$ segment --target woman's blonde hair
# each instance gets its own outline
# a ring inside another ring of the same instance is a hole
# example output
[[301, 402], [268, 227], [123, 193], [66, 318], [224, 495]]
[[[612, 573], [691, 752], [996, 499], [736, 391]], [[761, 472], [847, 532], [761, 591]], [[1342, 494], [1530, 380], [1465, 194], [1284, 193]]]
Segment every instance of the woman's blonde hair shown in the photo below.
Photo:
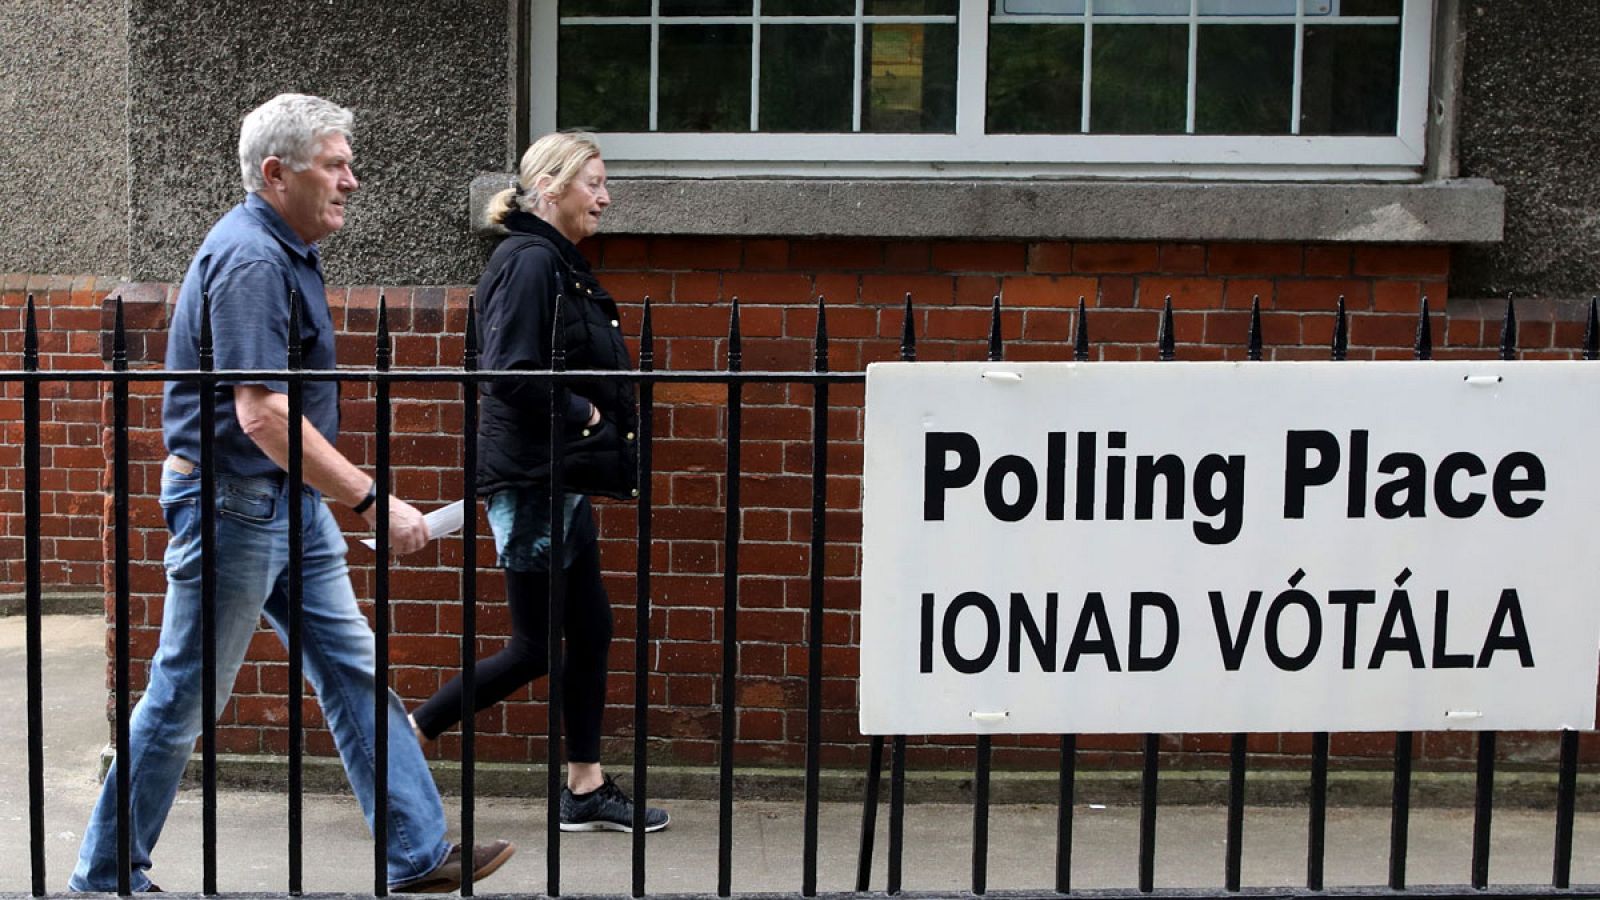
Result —
[[543, 136], [534, 142], [522, 156], [516, 181], [513, 186], [499, 192], [490, 201], [487, 217], [490, 224], [502, 224], [509, 213], [515, 210], [531, 213], [539, 194], [559, 196], [590, 160], [600, 156], [600, 148], [594, 135], [586, 132], [555, 132]]

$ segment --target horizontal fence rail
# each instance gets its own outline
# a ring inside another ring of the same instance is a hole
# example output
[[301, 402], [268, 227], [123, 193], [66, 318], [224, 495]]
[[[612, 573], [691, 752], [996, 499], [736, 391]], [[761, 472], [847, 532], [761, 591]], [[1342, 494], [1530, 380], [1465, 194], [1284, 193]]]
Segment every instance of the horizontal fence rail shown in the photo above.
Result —
[[[463, 426], [462, 495], [475, 496], [478, 387], [496, 381], [533, 382], [551, 389], [552, 456], [561, 458], [560, 393], [574, 383], [621, 379], [637, 387], [640, 411], [633, 722], [634, 831], [630, 845], [631, 897], [648, 894], [643, 817], [647, 803], [652, 524], [655, 390], [666, 384], [712, 384], [726, 387], [726, 508], [724, 517], [716, 896], [732, 896], [739, 660], [739, 565], [744, 389], [755, 384], [804, 385], [811, 387], [810, 534], [803, 844], [798, 867], [798, 896], [817, 896], [824, 636], [830, 386], [864, 383], [864, 372], [830, 372], [826, 308], [819, 297], [810, 371], [745, 371], [737, 299], [730, 310], [726, 365], [723, 371], [657, 371], [651, 303], [645, 299], [637, 369], [626, 372], [565, 370], [558, 299], [552, 369], [538, 372], [481, 370], [470, 303], [463, 366], [453, 370], [393, 371], [386, 307], [381, 301], [372, 369], [305, 370], [298, 351], [297, 314], [291, 314], [288, 368], [275, 372], [214, 369], [208, 315], [202, 317], [199, 370], [129, 371], [120, 298], [116, 302], [110, 371], [40, 371], [33, 297], [28, 298], [21, 369], [0, 371], [0, 380], [22, 386], [29, 850], [32, 896], [47, 896], [67, 873], [45, 871], [44, 747], [40, 519], [40, 386], [49, 383], [92, 381], [111, 384], [113, 662], [119, 894], [129, 894], [129, 703], [131, 690], [129, 629], [129, 385], [182, 380], [210, 388], [245, 377], [287, 382], [290, 420], [299, 423], [305, 383], [371, 383], [376, 395], [376, 468], [378, 520], [385, 520], [392, 484], [390, 387], [399, 383], [459, 384]], [[1579, 734], [1561, 733], [1550, 884], [1491, 887], [1489, 854], [1496, 758], [1496, 733], [1479, 733], [1468, 886], [1410, 888], [1407, 877], [1414, 735], [1394, 734], [1387, 883], [1379, 887], [1327, 889], [1324, 878], [1330, 735], [1312, 734], [1304, 889], [1252, 888], [1241, 883], [1248, 735], [1230, 735], [1221, 889], [1156, 889], [1161, 735], [1143, 736], [1135, 886], [1125, 890], [1073, 890], [1078, 735], [1060, 734], [1053, 882], [1028, 891], [994, 891], [996, 897], [1082, 894], [1087, 896], [1278, 897], [1306, 894], [1507, 897], [1596, 895], [1600, 886], [1571, 886]], [[884, 752], [890, 754], [885, 893], [930, 896], [905, 890], [907, 738], [870, 737], [854, 887], [856, 895], [872, 893]], [[288, 838], [285, 892], [296, 895], [308, 890], [303, 881], [303, 747], [300, 591], [302, 493], [290, 490]], [[462, 532], [460, 661], [463, 677], [459, 831], [468, 847], [475, 837], [475, 708], [477, 621], [477, 517], [468, 512]], [[374, 588], [377, 647], [375, 832], [372, 857], [374, 897], [387, 894], [385, 864], [390, 572], [387, 530], [378, 528]], [[546, 770], [546, 895], [561, 896], [560, 776], [562, 566], [550, 567], [550, 678]], [[203, 709], [214, 709], [216, 565], [213, 402], [201, 402]], [[975, 738], [970, 845], [972, 895], [989, 893], [991, 738]], [[215, 721], [206, 714], [202, 739], [202, 894], [217, 894], [217, 750]], [[1093, 317], [1080, 297], [1066, 357], [1091, 360]], [[1159, 360], [1178, 358], [1170, 297], [1154, 338]], [[1433, 357], [1432, 323], [1427, 298], [1422, 299], [1413, 356], [1422, 361]], [[551, 490], [552, 558], [559, 558], [563, 542], [559, 467]], [[1336, 361], [1348, 358], [1348, 320], [1340, 298], [1329, 354]], [[1600, 313], [1591, 302], [1581, 356], [1600, 359]], [[1246, 351], [1249, 361], [1263, 358], [1260, 301], [1252, 303]], [[912, 298], [907, 294], [899, 359], [917, 360]], [[1004, 360], [1000, 296], [992, 304], [987, 357]], [[1499, 357], [1516, 358], [1516, 309], [1507, 301]], [[298, 425], [290, 428], [288, 479], [300, 482], [302, 435]], [[63, 811], [75, 828], [86, 810]], [[461, 895], [475, 891], [468, 871]]]

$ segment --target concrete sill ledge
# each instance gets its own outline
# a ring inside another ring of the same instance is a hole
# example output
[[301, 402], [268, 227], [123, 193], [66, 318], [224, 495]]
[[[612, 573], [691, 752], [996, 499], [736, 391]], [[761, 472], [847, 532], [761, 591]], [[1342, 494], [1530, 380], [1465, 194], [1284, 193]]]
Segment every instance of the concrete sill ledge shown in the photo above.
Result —
[[[1160, 804], [1226, 806], [1229, 774], [1224, 770], [1167, 770], [1160, 773]], [[287, 786], [287, 757], [219, 753], [217, 767], [218, 782], [227, 787], [281, 791]], [[1557, 777], [1552, 764], [1547, 771], [1496, 771], [1495, 805], [1510, 808], [1554, 808]], [[1392, 773], [1382, 770], [1347, 770], [1329, 772], [1329, 804], [1336, 806], [1389, 806], [1392, 796]], [[1418, 771], [1412, 775], [1412, 804], [1418, 807], [1472, 807], [1476, 774], [1470, 771]], [[714, 801], [720, 778], [715, 767], [652, 766], [649, 787], [651, 797]], [[735, 772], [735, 797], [743, 800], [798, 801], [804, 797], [804, 770], [743, 767]], [[1250, 805], [1293, 806], [1307, 803], [1310, 776], [1303, 770], [1262, 769], [1247, 772], [1246, 800]], [[1130, 805], [1139, 803], [1141, 772], [1133, 770], [1079, 770], [1076, 777], [1076, 802]], [[478, 795], [525, 797], [543, 790], [544, 765], [480, 763], [474, 772]], [[908, 771], [906, 789], [908, 803], [970, 803], [974, 778], [969, 771]], [[990, 795], [993, 803], [1054, 803], [1058, 782], [1055, 772], [994, 771]], [[337, 758], [306, 756], [302, 775], [308, 793], [337, 793], [349, 790]], [[828, 769], [821, 771], [820, 796], [824, 801], [861, 802], [865, 786], [865, 771]], [[1577, 797], [1581, 810], [1600, 810], [1600, 773], [1584, 772], [1579, 775]], [[460, 765], [453, 761], [430, 761], [442, 792], [453, 795], [459, 791]], [[618, 758], [608, 770], [628, 781], [632, 763]], [[200, 781], [200, 760], [193, 757], [186, 776], [192, 784]], [[109, 747], [100, 755], [102, 777], [114, 754]], [[886, 765], [879, 798], [888, 803], [888, 774]]]
[[[41, 593], [41, 607], [44, 615], [89, 615], [104, 614], [106, 607], [106, 594], [101, 591], [46, 590]], [[26, 595], [22, 592], [0, 593], [0, 616], [20, 616], [25, 613]]]
[[[614, 205], [606, 215], [603, 234], [745, 237], [861, 237], [883, 239], [1352, 242], [1449, 244], [1498, 242], [1503, 237], [1505, 190], [1484, 178], [1413, 183], [976, 180], [618, 178], [610, 181]], [[491, 196], [509, 184], [509, 173], [483, 173], [471, 184], [471, 214], [478, 233], [494, 234], [483, 215]]]

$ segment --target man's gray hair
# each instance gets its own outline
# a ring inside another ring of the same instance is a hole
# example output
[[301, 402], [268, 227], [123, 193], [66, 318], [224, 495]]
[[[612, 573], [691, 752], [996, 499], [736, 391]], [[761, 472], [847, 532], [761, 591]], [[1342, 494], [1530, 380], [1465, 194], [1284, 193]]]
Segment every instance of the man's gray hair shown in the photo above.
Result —
[[349, 141], [353, 115], [349, 110], [322, 98], [303, 94], [285, 93], [277, 96], [245, 115], [240, 131], [239, 158], [243, 185], [247, 192], [258, 192], [266, 186], [260, 168], [267, 158], [277, 156], [293, 171], [303, 171], [310, 167], [320, 142], [331, 135], [339, 135]]

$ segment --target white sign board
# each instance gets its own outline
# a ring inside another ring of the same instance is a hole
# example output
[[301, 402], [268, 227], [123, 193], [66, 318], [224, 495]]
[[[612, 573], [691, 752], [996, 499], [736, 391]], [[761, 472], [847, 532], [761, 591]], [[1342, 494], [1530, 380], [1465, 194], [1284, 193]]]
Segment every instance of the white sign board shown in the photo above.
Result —
[[1600, 462], [1600, 364], [1559, 362], [1167, 363], [889, 363], [870, 366], [867, 378], [860, 690], [862, 731], [873, 734], [1183, 732], [1593, 728], [1600, 639]]

